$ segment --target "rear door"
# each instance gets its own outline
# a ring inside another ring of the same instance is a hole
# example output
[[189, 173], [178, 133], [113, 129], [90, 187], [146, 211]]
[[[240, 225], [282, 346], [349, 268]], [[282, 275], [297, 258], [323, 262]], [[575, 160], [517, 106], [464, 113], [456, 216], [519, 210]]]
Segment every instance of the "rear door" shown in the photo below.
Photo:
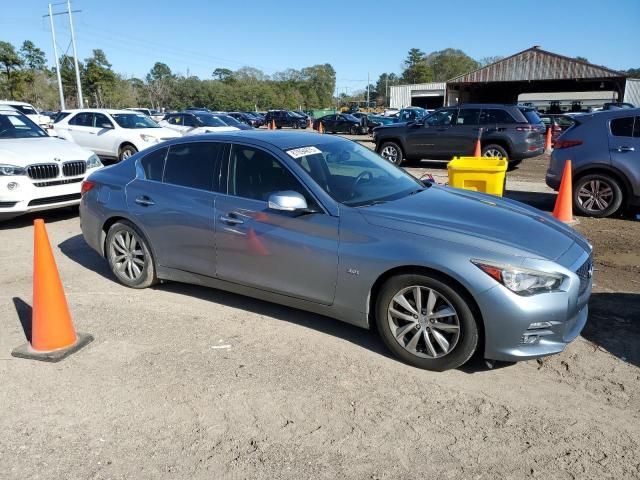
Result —
[[[284, 163], [270, 152], [253, 146], [233, 145], [228, 164], [228, 194], [219, 196], [216, 211], [217, 272], [220, 279], [326, 305], [332, 304], [334, 298], [337, 278], [337, 256], [339, 219], [328, 214], [321, 208], [305, 186], [291, 172]], [[271, 193], [292, 190], [304, 195], [309, 206], [315, 208], [319, 213], [301, 214], [269, 210], [267, 201]]]
[[127, 187], [127, 199], [128, 207], [148, 236], [158, 265], [213, 277], [216, 270], [214, 229], [215, 207], [218, 192], [220, 159], [226, 144], [216, 142], [192, 142], [172, 145], [152, 152], [138, 161], [138, 176]]
[[609, 142], [611, 161], [613, 166], [622, 171], [633, 187], [635, 195], [640, 195], [640, 116], [626, 116], [613, 119], [610, 122]]

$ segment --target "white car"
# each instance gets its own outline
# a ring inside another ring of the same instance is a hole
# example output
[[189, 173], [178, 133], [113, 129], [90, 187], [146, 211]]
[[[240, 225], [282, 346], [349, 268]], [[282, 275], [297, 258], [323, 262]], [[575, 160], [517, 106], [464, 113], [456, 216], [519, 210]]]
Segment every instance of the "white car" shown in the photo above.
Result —
[[145, 115], [127, 110], [97, 109], [63, 110], [58, 116], [53, 126], [56, 136], [74, 142], [81, 146], [91, 150], [101, 157], [120, 160], [128, 158], [139, 151], [163, 141], [181, 136], [173, 131], [162, 127]]
[[47, 134], [50, 126], [51, 120], [49, 116], [40, 114], [35, 107], [28, 103], [19, 101], [5, 100], [0, 100], [0, 106], [6, 105], [27, 116], [31, 120], [38, 125], [47, 131]]
[[163, 118], [165, 114], [156, 110], [145, 108], [140, 107], [136, 107], [134, 108], [126, 108], [126, 110], [142, 113], [148, 116], [153, 120], [157, 122], [161, 121]]
[[0, 106], [0, 220], [12, 218], [28, 212], [64, 207], [79, 204], [82, 182], [88, 174], [102, 167], [102, 163], [95, 154], [73, 143], [48, 136], [41, 128], [20, 112]]
[[183, 136], [206, 133], [238, 131], [237, 127], [230, 126], [216, 116], [208, 112], [200, 111], [190, 112], [173, 113], [165, 115], [165, 118], [158, 124], [164, 127], [173, 130]]

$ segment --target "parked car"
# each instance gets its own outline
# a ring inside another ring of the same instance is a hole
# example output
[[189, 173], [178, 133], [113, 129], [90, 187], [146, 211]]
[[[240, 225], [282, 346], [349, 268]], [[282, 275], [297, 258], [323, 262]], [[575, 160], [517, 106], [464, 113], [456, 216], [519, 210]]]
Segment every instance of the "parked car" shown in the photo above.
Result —
[[396, 123], [406, 122], [410, 122], [422, 120], [428, 114], [427, 110], [420, 107], [408, 107], [400, 110], [396, 119], [395, 120]]
[[337, 132], [344, 133], [348, 133], [354, 135], [367, 133], [368, 129], [364, 128], [360, 120], [352, 115], [350, 114], [330, 114], [332, 115], [327, 115], [315, 120], [313, 124], [314, 129], [318, 129], [321, 122], [326, 132], [337, 133]]
[[11, 107], [16, 110], [25, 115], [31, 120], [42, 128], [48, 133], [48, 131], [51, 119], [46, 115], [39, 113], [37, 109], [30, 104], [26, 102], [17, 101], [9, 100], [0, 100], [0, 106], [6, 105]]
[[166, 128], [161, 127], [147, 116], [143, 114], [126, 110], [98, 109], [63, 110], [54, 122], [54, 134], [61, 138], [72, 141], [93, 151], [101, 157], [120, 160], [126, 159], [137, 152], [162, 141], [177, 137], [178, 133]]
[[238, 131], [239, 129], [234, 126], [230, 126], [219, 118], [207, 112], [199, 111], [186, 111], [175, 113], [167, 114], [159, 124], [160, 126], [176, 132], [182, 135], [194, 135], [206, 133]]
[[229, 126], [234, 127], [239, 130], [249, 130], [253, 129], [253, 127], [244, 123], [229, 115], [225, 113], [216, 113], [215, 116]]
[[283, 127], [288, 127], [296, 129], [303, 128], [307, 128], [307, 123], [304, 118], [290, 111], [284, 110], [272, 110], [267, 112], [265, 119], [265, 123], [270, 126], [272, 121], [275, 121], [276, 128], [280, 129]]
[[0, 220], [5, 220], [25, 213], [42, 210], [77, 205], [80, 200], [81, 183], [87, 174], [101, 168], [102, 164], [95, 154], [73, 143], [51, 137], [28, 117], [12, 109], [0, 105]]
[[114, 276], [127, 287], [146, 288], [162, 280], [189, 282], [231, 291], [333, 317], [369, 329], [374, 323], [389, 349], [403, 361], [424, 369], [443, 370], [463, 365], [477, 350], [486, 359], [516, 361], [559, 353], [579, 335], [587, 320], [592, 268], [591, 246], [578, 232], [538, 210], [510, 200], [423, 183], [357, 143], [339, 137], [287, 132], [273, 135], [260, 131], [183, 137], [153, 148], [86, 179], [80, 208], [81, 226], [86, 242], [107, 260]]
[[148, 116], [153, 120], [157, 122], [161, 121], [164, 118], [165, 114], [157, 110], [145, 108], [137, 107], [133, 108], [126, 108], [126, 110], [134, 111], [140, 113], [142, 113]]
[[636, 108], [633, 104], [624, 102], [608, 102], [603, 104], [602, 110], [626, 109], [631, 109]]
[[[369, 113], [359, 111], [351, 114], [360, 121], [361, 125], [364, 123], [362, 118], [366, 119], [365, 126], [367, 133], [371, 133], [374, 128], [383, 124], [383, 123], [372, 120], [374, 116]], [[391, 119], [389, 119], [389, 123], [393, 123]]]
[[558, 137], [575, 123], [571, 116], [564, 115], [548, 114], [538, 114], [541, 120], [544, 124], [546, 128], [551, 128], [552, 136], [552, 145], [554, 144]]
[[595, 217], [605, 217], [613, 215], [625, 206], [640, 206], [640, 109], [617, 109], [582, 115], [574, 117], [575, 124], [563, 133], [556, 141], [546, 176], [546, 184], [555, 190], [559, 188], [566, 160], [572, 160], [573, 205], [576, 211], [583, 215]]
[[309, 115], [303, 111], [299, 111], [294, 111], [292, 112], [304, 118], [308, 124], [310, 119], [311, 119], [310, 115]]
[[255, 128], [259, 128], [263, 123], [263, 122], [253, 115], [249, 113], [243, 112], [231, 112], [227, 115], [247, 125]]
[[442, 108], [427, 116], [421, 121], [406, 124], [388, 125], [375, 128], [373, 134], [377, 152], [393, 163], [401, 165], [406, 161], [425, 159], [449, 159], [454, 156], [473, 155], [476, 140], [481, 136], [482, 156], [508, 159], [511, 166], [517, 165], [524, 159], [542, 154], [544, 150], [544, 137], [546, 128], [533, 108], [514, 105], [492, 104], [465, 104]]

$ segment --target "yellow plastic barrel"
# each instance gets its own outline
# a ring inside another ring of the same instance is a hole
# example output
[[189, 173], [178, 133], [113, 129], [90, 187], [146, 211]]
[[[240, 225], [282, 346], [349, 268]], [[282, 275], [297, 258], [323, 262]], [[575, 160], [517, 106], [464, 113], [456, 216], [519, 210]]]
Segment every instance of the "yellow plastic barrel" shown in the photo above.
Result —
[[447, 165], [448, 170], [449, 186], [501, 196], [503, 195], [508, 160], [488, 157], [454, 157]]

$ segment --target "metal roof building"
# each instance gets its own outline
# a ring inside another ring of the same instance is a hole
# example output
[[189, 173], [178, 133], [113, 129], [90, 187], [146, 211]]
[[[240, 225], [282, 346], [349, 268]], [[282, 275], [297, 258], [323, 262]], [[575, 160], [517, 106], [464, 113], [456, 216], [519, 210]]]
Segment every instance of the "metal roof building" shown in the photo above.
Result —
[[593, 107], [595, 97], [600, 104], [609, 101], [624, 101], [640, 106], [640, 80], [628, 78], [627, 74], [583, 61], [549, 52], [535, 46], [489, 65], [451, 79], [444, 83], [432, 83], [394, 86], [390, 87], [390, 106], [394, 108], [413, 106], [432, 108], [460, 103], [480, 102], [485, 103], [517, 103], [520, 99], [535, 94], [535, 106], [540, 109], [558, 107], [559, 99], [566, 99], [562, 105], [562, 110]]

